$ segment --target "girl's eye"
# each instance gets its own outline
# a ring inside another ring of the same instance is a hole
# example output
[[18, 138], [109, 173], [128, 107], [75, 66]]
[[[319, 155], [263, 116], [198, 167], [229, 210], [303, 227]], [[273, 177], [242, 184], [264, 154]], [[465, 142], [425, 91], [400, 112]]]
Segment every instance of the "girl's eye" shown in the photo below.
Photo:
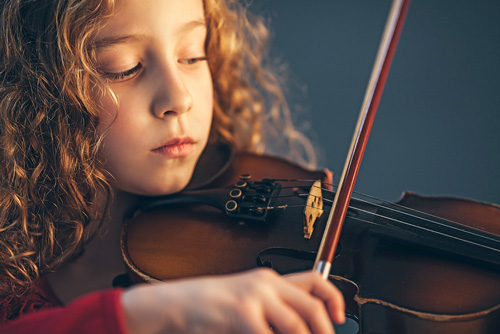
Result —
[[111, 81], [121, 81], [126, 80], [133, 77], [142, 68], [142, 64], [138, 63], [136, 66], [128, 70], [121, 72], [114, 73], [112, 72], [105, 72], [104, 74], [107, 79]]
[[208, 58], [206, 57], [197, 57], [195, 58], [188, 58], [179, 60], [180, 63], [182, 64], [189, 65], [193, 65], [199, 62], [208, 60]]

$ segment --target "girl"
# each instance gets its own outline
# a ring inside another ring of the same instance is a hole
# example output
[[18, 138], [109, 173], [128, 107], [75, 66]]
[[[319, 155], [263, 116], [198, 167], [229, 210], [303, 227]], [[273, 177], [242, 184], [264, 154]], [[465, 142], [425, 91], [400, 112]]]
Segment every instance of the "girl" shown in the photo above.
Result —
[[[311, 272], [282, 277], [269, 270], [260, 269], [238, 274], [183, 280], [166, 283], [137, 285], [126, 289], [111, 289], [112, 279], [124, 271], [119, 246], [121, 223], [126, 212], [132, 208], [138, 196], [168, 194], [182, 190], [189, 182], [198, 159], [208, 142], [225, 141], [240, 150], [263, 150], [266, 99], [281, 104], [281, 93], [272, 74], [261, 67], [266, 31], [259, 21], [250, 22], [237, 1], [203, 0], [3, 0], [1, 4], [0, 131], [1, 139], [0, 186], [0, 317], [2, 333], [186, 333], [271, 333], [271, 327], [278, 333], [333, 333], [331, 320], [340, 324], [344, 318], [342, 296], [335, 287]], [[271, 119], [279, 120], [281, 107], [275, 105], [270, 108]], [[287, 123], [280, 130], [292, 137], [296, 135]]]

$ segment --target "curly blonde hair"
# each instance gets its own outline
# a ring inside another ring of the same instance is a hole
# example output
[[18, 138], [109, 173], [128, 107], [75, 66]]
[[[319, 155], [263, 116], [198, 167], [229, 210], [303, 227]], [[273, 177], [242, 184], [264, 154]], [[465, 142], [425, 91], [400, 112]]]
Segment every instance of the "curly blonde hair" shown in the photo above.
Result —
[[[93, 37], [105, 21], [113, 12], [114, 0], [2, 0], [0, 16], [0, 137], [0, 295], [22, 296], [40, 275], [54, 269], [80, 252], [95, 230], [94, 222], [102, 222], [111, 200], [111, 188], [108, 182], [109, 178], [98, 153], [102, 139], [96, 131], [99, 120], [99, 109], [91, 97], [91, 91], [96, 85], [107, 90], [95, 67]], [[208, 28], [206, 47], [214, 83], [214, 116], [211, 140], [228, 142], [237, 149], [263, 152], [270, 135], [282, 139], [284, 132], [292, 141], [307, 142], [292, 126], [278, 78], [272, 71], [262, 66], [269, 33], [263, 22], [258, 18], [246, 13], [246, 8], [236, 0], [203, 0]], [[98, 204], [103, 197], [107, 200], [104, 208]], [[290, 145], [292, 155], [298, 152]]]
[[[209, 34], [207, 41], [207, 52], [214, 83], [214, 119], [212, 139], [222, 139], [233, 144], [237, 149], [261, 153], [268, 151], [289, 152], [285, 155], [299, 163], [314, 167], [317, 162], [313, 147], [307, 138], [293, 126], [290, 112], [284, 96], [281, 83], [283, 79], [276, 71], [278, 66], [271, 63], [268, 56], [270, 33], [262, 17], [254, 15], [236, 0], [205, 0], [205, 10]], [[273, 149], [267, 145], [272, 142]]]

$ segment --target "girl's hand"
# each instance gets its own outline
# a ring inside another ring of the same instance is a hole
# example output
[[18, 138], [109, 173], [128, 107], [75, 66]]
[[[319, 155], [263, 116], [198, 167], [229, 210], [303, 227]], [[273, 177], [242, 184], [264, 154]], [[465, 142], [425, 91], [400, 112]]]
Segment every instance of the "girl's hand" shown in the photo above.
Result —
[[168, 283], [144, 284], [130, 288], [123, 293], [122, 300], [126, 321], [130, 334], [169, 333], [209, 334], [238, 333], [242, 334], [251, 333], [261, 334], [270, 333], [312, 333], [323, 334], [334, 333], [331, 321], [338, 323], [344, 322], [344, 298], [334, 285], [322, 279], [319, 274], [311, 271], [282, 277], [270, 269], [256, 269], [243, 273], [223, 276], [174, 281]]

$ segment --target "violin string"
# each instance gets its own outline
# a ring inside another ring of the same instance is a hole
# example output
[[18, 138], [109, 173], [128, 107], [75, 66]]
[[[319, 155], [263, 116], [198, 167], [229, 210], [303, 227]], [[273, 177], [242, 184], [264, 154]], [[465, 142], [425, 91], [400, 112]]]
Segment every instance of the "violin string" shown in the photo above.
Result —
[[[495, 239], [477, 233], [473, 231], [468, 231], [463, 229], [458, 226], [448, 225], [439, 221], [429, 219], [429, 218], [417, 216], [415, 213], [425, 214], [438, 219], [454, 224], [458, 224], [457, 222], [451, 221], [447, 219], [435, 216], [434, 215], [409, 208], [393, 203], [388, 202], [383, 204], [388, 203], [395, 206], [403, 208], [411, 212], [407, 212], [395, 209], [391, 209], [387, 208], [380, 204], [361, 199], [360, 198], [352, 197], [360, 202], [373, 205], [379, 208], [385, 208], [391, 210], [392, 212], [399, 213], [406, 216], [424, 220], [433, 224], [442, 226], [479, 237], [489, 239], [495, 241]], [[390, 217], [386, 216], [380, 215], [380, 217], [390, 219]], [[352, 207], [358, 210], [363, 211], [361, 208]], [[332, 203], [333, 201], [327, 199], [323, 199]]]
[[[398, 223], [416, 228], [425, 231], [440, 235], [445, 237], [450, 238], [467, 243], [484, 248], [492, 250], [496, 252], [500, 252], [500, 249], [495, 248], [469, 240], [458, 237], [431, 229], [394, 218], [375, 213], [360, 208], [352, 207], [357, 210], [373, 216], [388, 219]], [[480, 238], [488, 239], [493, 241], [497, 241], [486, 236], [478, 235], [474, 233], [470, 233], [468, 234], [473, 234]], [[349, 217], [354, 218], [361, 221], [367, 222], [368, 221], [355, 217]], [[374, 225], [378, 225], [377, 223], [373, 222]], [[467, 231], [461, 231], [467, 234]], [[331, 202], [333, 201], [327, 200]]]
[[[352, 198], [363, 203], [371, 204], [377, 207], [381, 208], [385, 208], [382, 204], [395, 206], [405, 211], [398, 210], [390, 208], [386, 209], [392, 210], [392, 212], [398, 213], [406, 216], [424, 220], [430, 223], [446, 227], [468, 234], [473, 235], [480, 238], [488, 239], [492, 241], [497, 241], [497, 240], [488, 236], [483, 235], [473, 231], [468, 231], [463, 228], [459, 227], [460, 224], [454, 221], [436, 216], [429, 213], [423, 212], [415, 209], [409, 208], [399, 204], [390, 202], [385, 200], [376, 198], [376, 197], [358, 192], [354, 192], [357, 194], [373, 200], [376, 200], [382, 203], [380, 204], [372, 202], [355, 197]], [[426, 215], [439, 220], [445, 221], [455, 225], [449, 225], [439, 221], [424, 217], [421, 217], [416, 214]], [[333, 193], [330, 189], [321, 188], [322, 190]], [[331, 184], [326, 184], [331, 186], [336, 187], [335, 185]], [[385, 218], [390, 218], [388, 217], [382, 217]]]
[[[494, 241], [496, 240], [470, 231], [462, 230], [459, 226], [453, 226], [447, 225], [438, 221], [432, 220], [428, 218], [417, 216], [417, 214], [421, 214], [430, 216], [456, 225], [460, 225], [457, 222], [453, 221], [411, 208], [405, 207], [399, 204], [390, 202], [373, 196], [358, 192], [354, 191], [352, 192], [356, 194], [373, 200], [381, 202], [382, 204], [375, 203], [375, 202], [364, 200], [358, 197], [351, 197], [363, 203], [370, 204], [379, 208], [384, 208], [389, 209], [389, 208], [383, 206], [383, 204], [390, 205], [409, 211], [409, 212], [402, 211], [394, 209], [390, 209], [394, 212], [411, 217], [420, 219], [425, 220], [431, 223], [451, 228], [459, 231], [465, 233], [489, 239]], [[282, 181], [302, 182], [306, 182], [317, 181], [315, 180], [311, 180], [303, 179], [305, 180], [295, 179], [283, 179]], [[327, 188], [323, 187], [317, 187], [324, 191], [333, 194], [333, 191]], [[337, 186], [333, 184], [326, 183], [324, 184], [336, 188]], [[327, 199], [323, 199], [332, 203], [333, 201]], [[349, 206], [354, 209], [360, 209], [353, 206]], [[392, 219], [389, 217], [381, 217], [383, 218]], [[284, 187], [287, 188], [294, 188], [292, 187]], [[408, 213], [410, 212], [414, 214]]]
[[[500, 249], [484, 245], [470, 240], [464, 239], [450, 235], [445, 233], [430, 229], [417, 225], [413, 224], [390, 217], [371, 212], [354, 206], [349, 206], [349, 207], [370, 215], [390, 220], [394, 222], [409, 226], [425, 231], [442, 236], [460, 241], [486, 249], [491, 250], [495, 252], [500, 252]], [[376, 226], [382, 225], [373, 221], [369, 221], [358, 217], [353, 217], [351, 216], [347, 218], [352, 219]], [[290, 205], [286, 208], [291, 208], [298, 207], [302, 208], [305, 206], [303, 205]], [[298, 196], [308, 196], [308, 194], [302, 194]], [[331, 200], [327, 199], [322, 199], [326, 201], [331, 202]], [[315, 207], [309, 205], [304, 205], [313, 208]], [[283, 197], [289, 197], [288, 195]], [[483, 237], [482, 235], [478, 237]]]
[[[355, 194], [369, 198], [373, 200], [376, 200], [384, 204], [395, 206], [414, 213], [413, 214], [394, 209], [389, 209], [394, 212], [404, 215], [428, 221], [433, 224], [439, 225], [454, 229], [466, 234], [473, 235], [479, 238], [486, 239], [496, 242], [498, 241], [493, 238], [475, 233], [471, 231], [467, 231], [457, 226], [452, 226], [427, 218], [418, 216], [415, 214], [423, 214], [449, 222], [456, 225], [458, 223], [417, 210], [405, 207], [401, 205], [383, 200], [369, 195], [354, 191]], [[441, 235], [468, 243], [491, 249], [495, 251], [500, 251], [500, 250], [476, 243], [472, 241], [453, 236], [442, 232], [437, 231], [413, 224], [390, 217], [378, 214], [353, 206], [349, 206], [349, 207], [371, 215], [379, 217], [384, 219], [388, 219], [401, 224], [414, 227], [418, 229], [425, 230], [429, 232]], [[317, 180], [297, 179], [275, 179], [275, 181], [286, 182], [313, 182]], [[354, 199], [380, 208], [387, 208], [380, 204], [354, 197]], [[323, 187], [319, 187], [321, 190], [332, 193], [334, 191]], [[322, 199], [329, 202], [333, 202], [334, 201], [324, 198]], [[299, 196], [309, 196], [309, 194], [299, 194]], [[335, 188], [337, 187], [332, 184], [325, 184]], [[368, 222], [372, 224], [380, 225], [374, 222]], [[288, 187], [282, 187], [285, 188], [295, 188], [292, 186]], [[296, 195], [283, 195], [287, 197]], [[359, 220], [363, 220], [358, 218], [357, 218]]]

